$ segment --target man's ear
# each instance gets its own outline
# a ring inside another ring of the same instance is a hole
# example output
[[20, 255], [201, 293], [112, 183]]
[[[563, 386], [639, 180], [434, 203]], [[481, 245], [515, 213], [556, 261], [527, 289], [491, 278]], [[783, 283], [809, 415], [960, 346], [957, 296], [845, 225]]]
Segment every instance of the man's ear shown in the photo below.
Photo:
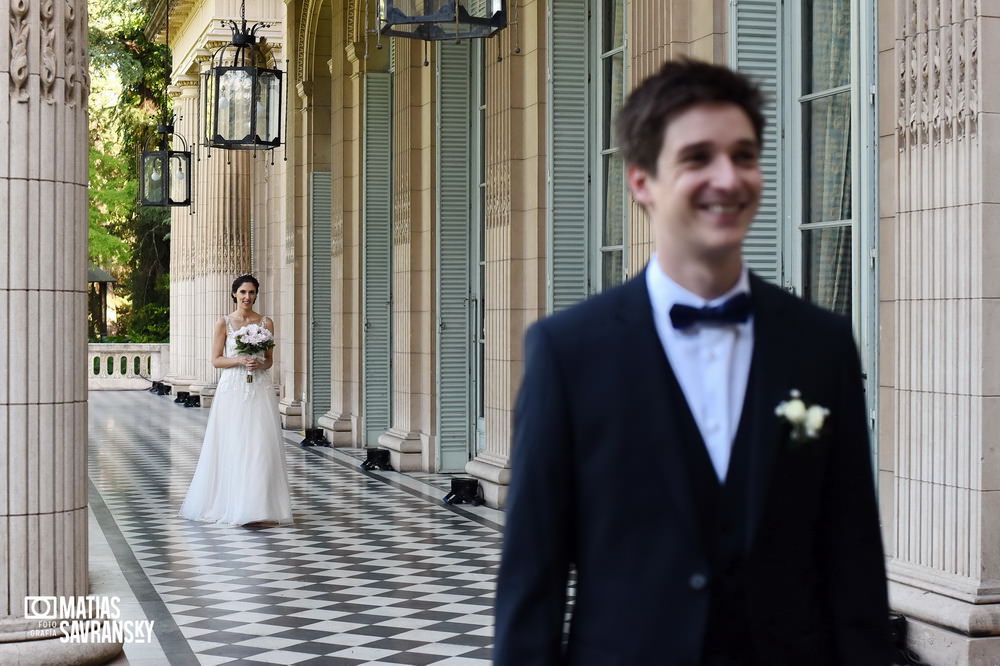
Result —
[[639, 166], [634, 164], [627, 165], [626, 176], [627, 182], [632, 194], [633, 199], [642, 206], [647, 209], [652, 200], [651, 194], [649, 190], [649, 182], [653, 177], [646, 170]]

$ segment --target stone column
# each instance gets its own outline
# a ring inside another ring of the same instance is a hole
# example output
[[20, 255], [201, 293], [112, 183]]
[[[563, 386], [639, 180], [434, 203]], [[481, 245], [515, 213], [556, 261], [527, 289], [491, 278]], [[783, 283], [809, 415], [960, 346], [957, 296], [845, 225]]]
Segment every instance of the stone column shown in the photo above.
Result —
[[210, 407], [220, 371], [211, 365], [212, 334], [218, 318], [234, 310], [230, 290], [233, 278], [250, 271], [251, 151], [211, 149], [202, 148], [196, 174], [197, 191], [192, 240], [194, 244], [192, 280], [193, 289], [192, 300], [193, 305], [191, 339], [193, 380], [189, 390], [201, 396], [201, 407]]
[[88, 137], [86, 105], [88, 93], [86, 6], [85, 0], [0, 0], [0, 14], [6, 27], [0, 33], [0, 205], [0, 363], [0, 438], [5, 450], [0, 466], [0, 649], [1, 663], [83, 662], [88, 653], [108, 657], [120, 652], [120, 645], [62, 643], [57, 639], [26, 640], [39, 623], [25, 620], [25, 597], [31, 595], [80, 596], [88, 593], [86, 314]]
[[[194, 267], [193, 263], [195, 218], [200, 202], [196, 198], [191, 207], [173, 208], [171, 212], [171, 246], [170, 335], [169, 372], [164, 381], [175, 390], [188, 390], [194, 379], [192, 359], [193, 355], [192, 344], [196, 338], [192, 319], [189, 314], [195, 296], [193, 288]], [[180, 78], [171, 89], [170, 94], [174, 98], [175, 130], [188, 141], [188, 147], [194, 154], [198, 133], [197, 127], [199, 92], [197, 76]], [[193, 160], [192, 167], [195, 172], [192, 177], [196, 178], [200, 165]], [[194, 192], [196, 185], [193, 181], [192, 186]]]
[[[525, 0], [520, 9], [522, 35], [538, 35], [537, 43], [522, 37], [520, 55], [515, 55], [510, 29], [486, 42], [487, 81], [486, 160], [486, 274], [485, 373], [486, 445], [483, 451], [466, 465], [466, 471], [480, 480], [488, 505], [503, 507], [510, 479], [512, 410], [523, 373], [523, 330], [545, 312], [545, 176], [546, 166], [545, 143], [535, 138], [545, 136], [544, 86], [546, 62], [544, 41], [547, 3], [536, 0]], [[512, 199], [512, 189], [519, 195]]]
[[995, 339], [1000, 320], [1000, 200], [991, 176], [1000, 169], [1000, 87], [992, 76], [1000, 42], [1000, 19], [979, 14], [982, 3], [915, 0], [882, 12], [883, 81], [892, 84], [882, 91], [883, 160], [880, 313], [880, 491], [888, 552], [891, 606], [909, 616], [911, 645], [922, 659], [932, 664], [985, 666], [1000, 663], [1000, 354]]
[[357, 309], [360, 282], [357, 278], [359, 259], [360, 216], [357, 172], [358, 166], [353, 156], [360, 153], [359, 117], [360, 111], [356, 87], [357, 77], [351, 78], [352, 71], [358, 68], [357, 58], [343, 57], [341, 48], [347, 43], [346, 26], [348, 20], [343, 5], [335, 5], [332, 10], [334, 56], [330, 61], [330, 73], [332, 81], [331, 116], [331, 171], [333, 195], [332, 208], [332, 293], [331, 408], [318, 422], [334, 446], [349, 446], [360, 440], [356, 434], [359, 377], [358, 342], [359, 319]]
[[420, 470], [426, 453], [425, 443], [429, 427], [421, 422], [421, 399], [435, 379], [428, 360], [434, 339], [426, 330], [430, 324], [427, 309], [432, 283], [428, 283], [430, 258], [423, 245], [429, 245], [429, 225], [433, 201], [432, 179], [425, 174], [434, 173], [433, 126], [426, 122], [427, 109], [432, 103], [434, 67], [423, 66], [425, 44], [416, 40], [399, 40], [396, 45], [396, 66], [393, 96], [393, 137], [392, 292], [392, 404], [390, 429], [378, 439], [379, 445], [389, 449], [393, 467], [401, 471]]

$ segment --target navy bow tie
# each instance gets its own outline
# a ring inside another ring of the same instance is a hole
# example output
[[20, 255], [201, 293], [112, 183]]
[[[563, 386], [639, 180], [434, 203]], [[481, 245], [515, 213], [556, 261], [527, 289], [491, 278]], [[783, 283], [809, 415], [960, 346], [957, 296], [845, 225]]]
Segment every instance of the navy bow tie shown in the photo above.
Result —
[[674, 304], [669, 312], [672, 324], [676, 329], [684, 329], [698, 323], [719, 324], [744, 323], [748, 320], [751, 310], [751, 305], [748, 293], [740, 292], [718, 306], [708, 306], [700, 308], [679, 304]]

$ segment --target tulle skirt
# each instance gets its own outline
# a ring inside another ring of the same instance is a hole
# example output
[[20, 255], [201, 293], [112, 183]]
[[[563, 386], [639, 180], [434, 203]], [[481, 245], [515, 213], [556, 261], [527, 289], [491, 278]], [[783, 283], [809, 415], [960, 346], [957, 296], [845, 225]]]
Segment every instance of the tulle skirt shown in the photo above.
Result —
[[185, 518], [225, 525], [236, 526], [254, 522], [274, 522], [282, 524], [292, 523], [291, 505], [277, 403], [269, 371], [255, 371], [253, 383], [246, 383], [246, 370], [240, 367], [224, 370], [216, 389], [196, 470], [179, 514]]

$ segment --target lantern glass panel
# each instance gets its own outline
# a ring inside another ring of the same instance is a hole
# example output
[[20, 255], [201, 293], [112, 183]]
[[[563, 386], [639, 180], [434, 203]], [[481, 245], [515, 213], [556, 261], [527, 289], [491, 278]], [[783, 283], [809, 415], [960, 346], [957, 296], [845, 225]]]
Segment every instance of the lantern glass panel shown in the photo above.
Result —
[[203, 145], [211, 145], [215, 130], [214, 122], [215, 118], [214, 110], [215, 108], [215, 77], [213, 77], [211, 72], [207, 72], [202, 75], [203, 86], [202, 84], [203, 112], [203, 129], [204, 133], [203, 140]]
[[170, 199], [172, 203], [186, 202], [189, 198], [189, 184], [188, 175], [190, 166], [188, 160], [189, 153], [177, 154], [179, 153], [172, 153], [169, 160], [170, 170]]
[[252, 81], [251, 73], [243, 69], [229, 69], [222, 72], [219, 76], [218, 101], [218, 133], [224, 141], [241, 141], [251, 137]]
[[143, 155], [143, 191], [144, 199], [147, 203], [155, 205], [164, 202], [165, 198], [166, 167], [165, 162], [165, 156], [162, 152]]
[[256, 120], [255, 129], [260, 140], [266, 142], [274, 142], [279, 136], [280, 86], [280, 79], [277, 72], [269, 70], [259, 70], [257, 93], [257, 98], [255, 102]]

